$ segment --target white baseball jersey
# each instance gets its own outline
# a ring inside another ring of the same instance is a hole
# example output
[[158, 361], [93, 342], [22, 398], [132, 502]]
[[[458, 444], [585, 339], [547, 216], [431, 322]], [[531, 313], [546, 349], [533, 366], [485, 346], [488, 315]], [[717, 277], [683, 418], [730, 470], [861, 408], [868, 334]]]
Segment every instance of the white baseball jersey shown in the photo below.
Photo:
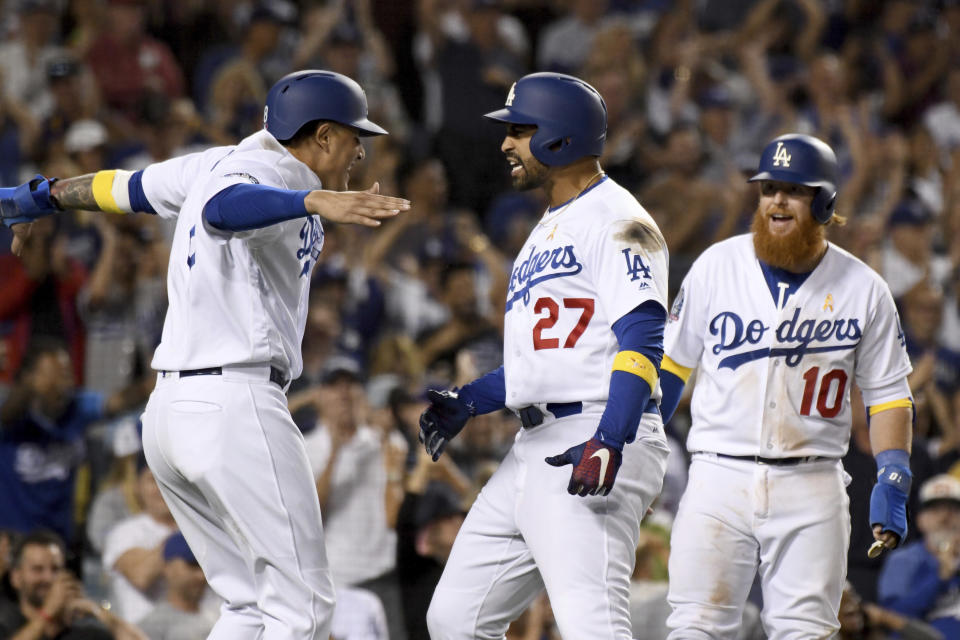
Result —
[[[665, 354], [682, 367], [699, 368], [692, 400], [692, 423], [687, 444], [687, 450], [774, 458], [821, 455], [840, 459], [847, 451], [850, 432], [850, 387], [854, 380], [862, 389], [874, 392], [875, 404], [903, 398], [902, 387], [897, 385], [911, 370], [898, 317], [890, 291], [878, 274], [852, 255], [831, 243], [819, 265], [794, 291], [786, 282], [768, 282], [756, 257], [751, 235], [741, 235], [713, 245], [698, 258], [686, 277], [671, 310], [665, 331]], [[876, 391], [891, 388], [891, 397], [877, 397]]]
[[618, 319], [642, 303], [653, 299], [666, 309], [668, 250], [656, 223], [629, 192], [606, 177], [572, 201], [547, 211], [532, 231], [514, 264], [506, 300], [504, 338], [504, 366], [507, 407], [514, 409], [545, 402], [601, 402], [607, 400], [612, 365], [619, 346], [611, 327]]
[[230, 185], [248, 183], [297, 190], [322, 188], [319, 179], [308, 166], [296, 159], [265, 130], [245, 138], [235, 147], [220, 147], [155, 164], [144, 170], [142, 186], [149, 201], [163, 218], [179, 216], [173, 241], [168, 272], [169, 305], [160, 342], [151, 365], [158, 370], [186, 370], [227, 365], [269, 363], [296, 379], [302, 371], [301, 343], [305, 326], [310, 275], [323, 243], [323, 230], [318, 215], [300, 218], [245, 232], [222, 232], [208, 225], [202, 217], [202, 209], [209, 199]]

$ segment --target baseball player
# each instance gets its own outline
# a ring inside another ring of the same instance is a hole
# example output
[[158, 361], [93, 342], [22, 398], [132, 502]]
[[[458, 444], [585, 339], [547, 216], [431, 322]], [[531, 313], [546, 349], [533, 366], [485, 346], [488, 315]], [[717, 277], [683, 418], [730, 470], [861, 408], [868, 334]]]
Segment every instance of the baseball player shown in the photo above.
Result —
[[214, 591], [226, 602], [210, 637], [217, 640], [270, 639], [328, 639], [335, 597], [324, 548], [319, 504], [303, 440], [287, 409], [285, 389], [302, 371], [300, 347], [305, 321], [310, 275], [324, 241], [321, 218], [372, 226], [408, 207], [407, 201], [379, 195], [377, 184], [365, 192], [345, 192], [351, 166], [365, 156], [359, 137], [387, 133], [367, 118], [367, 102], [361, 87], [346, 76], [324, 71], [301, 71], [282, 78], [267, 94], [263, 129], [231, 147], [220, 147], [155, 164], [136, 172], [110, 171], [59, 181], [39, 177], [22, 186], [0, 192], [0, 211], [9, 225], [66, 209], [93, 209], [120, 213], [146, 212], [177, 220], [168, 271], [169, 306], [160, 343], [151, 365], [160, 372], [143, 417], [145, 455], [169, 506]]
[[692, 265], [672, 306], [666, 326], [661, 408], [668, 421], [691, 370], [698, 368], [687, 447], [692, 455], [688, 484], [673, 527], [669, 566], [670, 638], [734, 638], [747, 596], [759, 568], [764, 603], [762, 619], [769, 638], [826, 638], [839, 629], [837, 614], [845, 577], [850, 530], [846, 475], [839, 460], [847, 450], [851, 426], [850, 387], [856, 382], [870, 411], [871, 442], [879, 470], [869, 509], [877, 547], [894, 548], [907, 533], [905, 505], [910, 487], [911, 396], [906, 377], [911, 370], [893, 300], [886, 283], [860, 260], [825, 240], [825, 226], [836, 222], [837, 160], [829, 145], [811, 136], [791, 134], [776, 138], [763, 150], [758, 173], [749, 180], [759, 182], [760, 197], [750, 233], [716, 243]]
[[507, 126], [502, 147], [515, 189], [544, 188], [550, 205], [530, 234], [513, 267], [505, 310], [504, 365], [455, 391], [429, 391], [430, 405], [420, 418], [421, 439], [435, 460], [470, 417], [507, 407], [520, 417], [522, 427], [512, 448], [474, 503], [459, 533], [428, 610], [427, 621], [432, 639], [503, 638], [508, 627], [546, 586], [562, 637], [573, 639], [630, 638], [629, 585], [642, 516], [661, 490], [668, 450], [657, 405], [667, 280], [668, 251], [656, 223], [628, 192], [605, 175], [598, 162], [606, 137], [606, 106], [594, 88], [575, 77], [553, 73], [537, 73], [523, 77], [511, 88], [504, 108], [485, 116]]

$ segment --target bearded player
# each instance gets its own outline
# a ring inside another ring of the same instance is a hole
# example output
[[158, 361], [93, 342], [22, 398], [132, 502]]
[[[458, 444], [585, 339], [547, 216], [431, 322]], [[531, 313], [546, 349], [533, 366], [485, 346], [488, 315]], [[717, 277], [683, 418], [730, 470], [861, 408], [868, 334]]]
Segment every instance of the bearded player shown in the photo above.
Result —
[[850, 530], [846, 475], [839, 461], [847, 450], [851, 426], [850, 387], [857, 382], [869, 411], [871, 444], [879, 470], [869, 509], [877, 547], [894, 548], [907, 534], [905, 506], [910, 486], [911, 396], [906, 377], [911, 371], [893, 299], [885, 282], [864, 263], [825, 239], [826, 226], [844, 222], [835, 212], [838, 170], [835, 154], [826, 143], [807, 135], [789, 134], [774, 139], [762, 153], [758, 173], [749, 180], [759, 182], [760, 198], [750, 233], [720, 242], [705, 251], [692, 266], [673, 304], [666, 327], [662, 385], [664, 420], [669, 420], [692, 369], [698, 370], [692, 401], [692, 423], [686, 444], [692, 458], [688, 483], [672, 530], [669, 593], [671, 638], [735, 638], [753, 578], [759, 572], [763, 596], [763, 624], [770, 638], [825, 638], [839, 629], [837, 614], [845, 577]]
[[509, 407], [523, 423], [513, 446], [472, 507], [460, 531], [428, 611], [427, 622], [432, 640], [502, 639], [510, 622], [546, 587], [562, 637], [574, 639], [630, 639], [629, 588], [641, 518], [661, 489], [668, 451], [657, 406], [659, 366], [666, 309], [667, 250], [658, 227], [633, 196], [604, 174], [599, 164], [606, 132], [606, 107], [594, 88], [575, 77], [539, 72], [520, 79], [509, 92], [504, 109], [485, 115], [507, 126], [502, 148], [516, 189], [544, 188], [550, 204], [515, 261], [506, 303], [504, 366], [464, 386], [459, 392], [430, 392], [431, 405], [421, 417], [421, 439], [435, 459], [471, 416]]

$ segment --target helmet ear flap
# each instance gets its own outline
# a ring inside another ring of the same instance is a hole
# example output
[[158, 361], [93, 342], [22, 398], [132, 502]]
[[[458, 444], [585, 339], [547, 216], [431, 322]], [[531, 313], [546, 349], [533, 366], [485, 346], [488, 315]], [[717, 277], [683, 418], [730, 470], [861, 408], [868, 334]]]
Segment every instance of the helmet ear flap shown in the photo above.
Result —
[[811, 203], [811, 212], [814, 218], [821, 224], [826, 224], [830, 219], [834, 213], [837, 195], [836, 189], [829, 185], [823, 187], [819, 187]]

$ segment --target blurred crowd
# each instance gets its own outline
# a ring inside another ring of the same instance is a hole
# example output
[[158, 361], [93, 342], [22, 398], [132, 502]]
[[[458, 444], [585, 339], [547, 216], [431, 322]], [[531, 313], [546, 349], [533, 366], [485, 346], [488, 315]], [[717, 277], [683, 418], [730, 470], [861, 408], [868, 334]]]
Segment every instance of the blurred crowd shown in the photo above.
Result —
[[[323, 67], [354, 77], [366, 90], [372, 118], [392, 135], [365, 139], [367, 159], [352, 172], [352, 189], [380, 182], [382, 192], [411, 199], [413, 209], [378, 228], [325, 227], [325, 246], [313, 274], [302, 377], [289, 390], [290, 409], [305, 435], [323, 514], [328, 554], [338, 591], [334, 638], [426, 639], [425, 610], [465, 511], [510, 444], [520, 422], [508, 411], [475, 418], [434, 465], [416, 442], [425, 389], [459, 385], [502, 363], [503, 306], [512, 262], [545, 204], [539, 192], [512, 193], [499, 147], [503, 131], [480, 117], [502, 105], [513, 80], [534, 70], [575, 73], [595, 86], [607, 101], [609, 131], [601, 166], [652, 212], [671, 247], [671, 296], [692, 262], [711, 243], [748, 230], [758, 194], [747, 182], [768, 139], [790, 130], [816, 135], [835, 148], [842, 168], [838, 210], [849, 222], [829, 228], [829, 238], [882, 273], [897, 300], [913, 369], [910, 381], [916, 403], [911, 531], [905, 547], [871, 560], [867, 509], [875, 472], [864, 409], [854, 390], [855, 419], [847, 459], [853, 526], [841, 638], [878, 640], [931, 625], [946, 639], [960, 634], [960, 2], [956, 0], [386, 0], [5, 0], [0, 21], [0, 185], [13, 186], [39, 173], [63, 178], [111, 167], [132, 169], [214, 145], [231, 144], [260, 128], [265, 91], [286, 72]], [[7, 637], [41, 611], [48, 637], [204, 639], [218, 607], [142, 460], [137, 419], [154, 381], [149, 364], [162, 327], [170, 227], [154, 216], [118, 216], [76, 211], [37, 221], [20, 260], [9, 254], [10, 233], [0, 230], [0, 636]], [[636, 638], [664, 638], [669, 531], [687, 471], [683, 439], [690, 417], [683, 403], [670, 427], [673, 452], [663, 495], [641, 533], [632, 601]], [[510, 628], [510, 640], [556, 638], [549, 602], [541, 598]], [[755, 599], [745, 618], [742, 638], [762, 638]]]

